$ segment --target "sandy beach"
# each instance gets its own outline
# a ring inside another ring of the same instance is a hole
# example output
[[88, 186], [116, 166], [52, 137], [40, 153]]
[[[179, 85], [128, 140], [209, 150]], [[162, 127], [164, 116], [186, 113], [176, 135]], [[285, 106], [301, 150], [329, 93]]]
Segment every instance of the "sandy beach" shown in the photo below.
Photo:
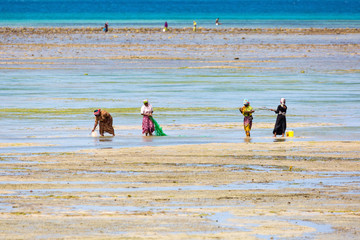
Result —
[[114, 239], [203, 239], [215, 238], [222, 239], [341, 239], [357, 239], [359, 235], [358, 223], [360, 216], [359, 193], [360, 187], [359, 142], [295, 142], [266, 143], [213, 144], [89, 150], [67, 153], [45, 153], [33, 156], [16, 157], [16, 160], [9, 157], [1, 159], [1, 213], [0, 236], [4, 239], [29, 239], [40, 238], [63, 239], [87, 239], [91, 238]]
[[[106, 35], [98, 28], [16, 28], [0, 27], [0, 70], [5, 73], [2, 100], [6, 106], [0, 110], [0, 122], [4, 128], [0, 141], [0, 239], [283, 239], [359, 239], [360, 183], [358, 107], [359, 96], [357, 92], [360, 57], [360, 29], [346, 28], [337, 29], [313, 28], [225, 28], [215, 29], [199, 27], [195, 33], [189, 28], [173, 28], [164, 33], [161, 28], [111, 28]], [[271, 103], [274, 107], [285, 92], [289, 97], [288, 128], [295, 129], [295, 138], [273, 138], [271, 133], [276, 116], [260, 110], [255, 113], [252, 139], [245, 139], [238, 107], [245, 94], [251, 94], [258, 108]], [[156, 118], [169, 136], [165, 138], [141, 138], [140, 102], [147, 96], [154, 102]], [[92, 109], [100, 104], [114, 116], [116, 137], [91, 138], [89, 134], [93, 123]], [[339, 109], [347, 108], [346, 117]], [[339, 106], [338, 99], [344, 102]]]

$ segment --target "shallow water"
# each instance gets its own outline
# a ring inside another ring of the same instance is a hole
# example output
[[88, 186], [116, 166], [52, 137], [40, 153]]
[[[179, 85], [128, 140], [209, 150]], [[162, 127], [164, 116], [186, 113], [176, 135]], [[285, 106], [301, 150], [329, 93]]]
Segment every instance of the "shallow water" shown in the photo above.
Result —
[[[5, 70], [0, 76], [0, 100], [3, 106], [0, 117], [2, 128], [0, 135], [0, 143], [35, 143], [41, 146], [25, 146], [2, 148], [3, 152], [36, 152], [69, 151], [87, 148], [109, 148], [154, 145], [191, 144], [218, 142], [245, 142], [241, 124], [242, 118], [238, 110], [243, 98], [248, 98], [255, 109], [265, 107], [276, 108], [281, 97], [286, 97], [288, 108], [287, 123], [308, 123], [315, 127], [298, 127], [294, 128], [295, 138], [287, 138], [286, 141], [309, 140], [360, 140], [360, 93], [359, 73], [312, 73], [306, 74], [275, 72], [249, 72], [226, 69], [173, 69], [169, 70], [153, 69], [122, 69], [103, 71], [94, 69], [70, 70], [25, 70], [19, 71]], [[142, 137], [140, 107], [144, 98], [148, 98], [154, 109], [154, 118], [162, 125], [213, 124], [240, 123], [234, 128], [180, 128], [163, 129], [169, 137]], [[98, 108], [106, 109], [113, 115], [115, 128], [119, 127], [115, 137], [94, 138], [89, 135], [94, 123], [92, 111]], [[271, 138], [272, 128], [253, 129], [251, 142], [259, 142], [278, 141]], [[276, 115], [269, 111], [259, 109], [254, 115], [254, 123], [274, 123]], [[332, 126], [321, 126], [324, 122]]]
[[[268, 34], [227, 34], [221, 33], [189, 34], [144, 33], [121, 34], [75, 34], [45, 35], [29, 34], [26, 39], [21, 35], [1, 35], [0, 39], [8, 44], [1, 47], [0, 99], [1, 103], [0, 116], [0, 151], [18, 153], [64, 152], [90, 148], [108, 148], [210, 143], [219, 142], [268, 142], [321, 140], [360, 140], [360, 88], [359, 55], [351, 52], [358, 42], [359, 34], [330, 35]], [[142, 137], [140, 107], [146, 97], [154, 107], [154, 117], [168, 137]], [[276, 118], [274, 113], [263, 108], [276, 108], [281, 97], [286, 97], [288, 109], [287, 116], [288, 130], [294, 130], [294, 138], [272, 138], [272, 128]], [[116, 137], [91, 137], [90, 132], [94, 124], [93, 109], [106, 109], [114, 118]], [[245, 139], [242, 127], [242, 116], [238, 110], [244, 98], [248, 98], [255, 111], [251, 139]], [[143, 59], [115, 58], [128, 55], [144, 57]], [[147, 59], [147, 55], [159, 58]], [[5, 143], [16, 146], [1, 146]], [[234, 61], [234, 57], [239, 57], [239, 61]], [[65, 48], [63, 44], [71, 44]]]
[[[218, 212], [211, 216], [206, 217], [213, 221], [217, 222], [219, 226], [224, 227], [229, 227], [235, 229], [239, 231], [251, 231], [252, 228], [259, 225], [251, 222], [251, 220], [268, 220], [279, 221], [279, 218], [269, 217], [270, 216], [252, 217], [243, 217], [237, 216], [229, 212]], [[314, 234], [324, 233], [328, 233], [333, 231], [331, 226], [327, 224], [318, 224], [314, 222], [308, 221], [299, 220], [299, 219], [294, 220], [284, 217], [280, 220], [282, 221], [289, 222], [295, 225], [311, 227], [315, 230], [302, 235], [301, 238], [312, 238]], [[258, 239], [274, 239], [274, 236], [268, 235], [262, 235], [259, 234], [255, 235]], [[232, 222], [231, 220], [241, 220], [246, 219], [250, 222], [244, 224], [240, 227], [236, 222]], [[281, 238], [278, 235], [277, 237]]]

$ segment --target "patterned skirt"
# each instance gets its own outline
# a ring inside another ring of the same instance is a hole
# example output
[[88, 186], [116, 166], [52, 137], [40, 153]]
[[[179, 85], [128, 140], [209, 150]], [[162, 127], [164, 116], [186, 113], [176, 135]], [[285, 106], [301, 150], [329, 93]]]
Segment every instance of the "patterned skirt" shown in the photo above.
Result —
[[113, 134], [114, 136], [113, 119], [110, 115], [109, 117], [105, 118], [104, 121], [100, 121], [99, 124], [99, 132], [102, 136], [104, 133], [104, 132], [108, 132], [109, 134]]
[[253, 117], [251, 116], [244, 116], [244, 130], [248, 132], [251, 130]]
[[155, 131], [154, 123], [151, 120], [148, 116], [143, 116], [142, 127], [142, 131], [143, 135], [145, 133], [151, 133]]

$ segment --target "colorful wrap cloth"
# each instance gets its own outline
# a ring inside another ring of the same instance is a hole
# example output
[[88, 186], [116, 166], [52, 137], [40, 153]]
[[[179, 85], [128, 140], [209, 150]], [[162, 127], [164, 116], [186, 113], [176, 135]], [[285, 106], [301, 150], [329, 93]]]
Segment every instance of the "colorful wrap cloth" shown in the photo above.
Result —
[[95, 116], [95, 123], [96, 125], [99, 124], [99, 131], [100, 135], [104, 135], [105, 132], [107, 132], [114, 135], [113, 120], [112, 116], [107, 112], [103, 110], [102, 110], [100, 114]]
[[100, 115], [101, 109], [98, 109], [94, 111], [94, 115], [96, 116]]
[[252, 123], [253, 117], [251, 116], [244, 116], [244, 129], [247, 133], [248, 132], [250, 131], [252, 127]]
[[[250, 112], [254, 109], [249, 105], [244, 105], [240, 110], [240, 111], [244, 116], [244, 130], [249, 133], [252, 127], [252, 119], [253, 121], [252, 113], [244, 113], [246, 112]], [[244, 103], [248, 103], [248, 100], [246, 99], [244, 99]]]
[[151, 120], [149, 116], [144, 115], [143, 117], [142, 126], [142, 131], [143, 135], [145, 133], [151, 133], [155, 131], [154, 123]]

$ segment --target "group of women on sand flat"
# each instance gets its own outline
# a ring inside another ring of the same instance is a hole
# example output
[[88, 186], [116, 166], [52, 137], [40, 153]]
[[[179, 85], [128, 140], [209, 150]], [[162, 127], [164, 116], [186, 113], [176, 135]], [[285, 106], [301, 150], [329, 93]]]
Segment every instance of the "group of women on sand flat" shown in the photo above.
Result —
[[[275, 126], [273, 132], [275, 138], [278, 135], [282, 135], [283, 138], [286, 130], [286, 116], [287, 106], [285, 105], [286, 101], [285, 98], [281, 98], [280, 103], [277, 108], [276, 110], [272, 109], [268, 109], [266, 110], [274, 111], [277, 115]], [[244, 129], [247, 137], [250, 137], [250, 132], [252, 125], [253, 116], [251, 115], [255, 112], [254, 109], [250, 106], [250, 102], [246, 99], [245, 98], [243, 102], [244, 106], [238, 109], [244, 116]]]
[[[104, 137], [104, 133], [107, 132], [112, 135], [115, 136], [115, 134], [113, 126], [113, 119], [111, 115], [106, 111], [99, 109], [98, 109], [94, 111], [95, 121], [94, 128], [93, 126], [92, 132], [94, 132], [98, 124], [99, 124], [99, 134]], [[144, 100], [143, 101], [143, 105], [141, 108], [141, 115], [143, 115], [142, 128], [142, 134], [148, 135], [152, 135], [155, 130], [155, 127], [153, 122], [151, 118], [152, 118], [153, 109], [151, 104], [149, 103], [147, 99], [146, 99]]]
[[[111, 115], [107, 112], [100, 109], [94, 110], [95, 119], [95, 123], [92, 132], [94, 132], [99, 123], [99, 132], [101, 136], [104, 136], [104, 133], [107, 132], [115, 136], [113, 125], [113, 120]], [[287, 107], [285, 104], [286, 101], [285, 98], [281, 98], [280, 103], [276, 110], [272, 109], [267, 109], [273, 111], [277, 114], [275, 126], [273, 131], [274, 137], [280, 135], [284, 136], [286, 129], [286, 115]], [[147, 99], [145, 99], [141, 108], [141, 115], [143, 115], [142, 128], [142, 134], [149, 135], [151, 136], [155, 130], [154, 124], [152, 120], [153, 109], [152, 106]], [[250, 102], [245, 98], [243, 102], [244, 106], [238, 109], [244, 116], [244, 129], [247, 137], [250, 137], [250, 133], [252, 125], [253, 116], [252, 116], [255, 111], [250, 105]]]

